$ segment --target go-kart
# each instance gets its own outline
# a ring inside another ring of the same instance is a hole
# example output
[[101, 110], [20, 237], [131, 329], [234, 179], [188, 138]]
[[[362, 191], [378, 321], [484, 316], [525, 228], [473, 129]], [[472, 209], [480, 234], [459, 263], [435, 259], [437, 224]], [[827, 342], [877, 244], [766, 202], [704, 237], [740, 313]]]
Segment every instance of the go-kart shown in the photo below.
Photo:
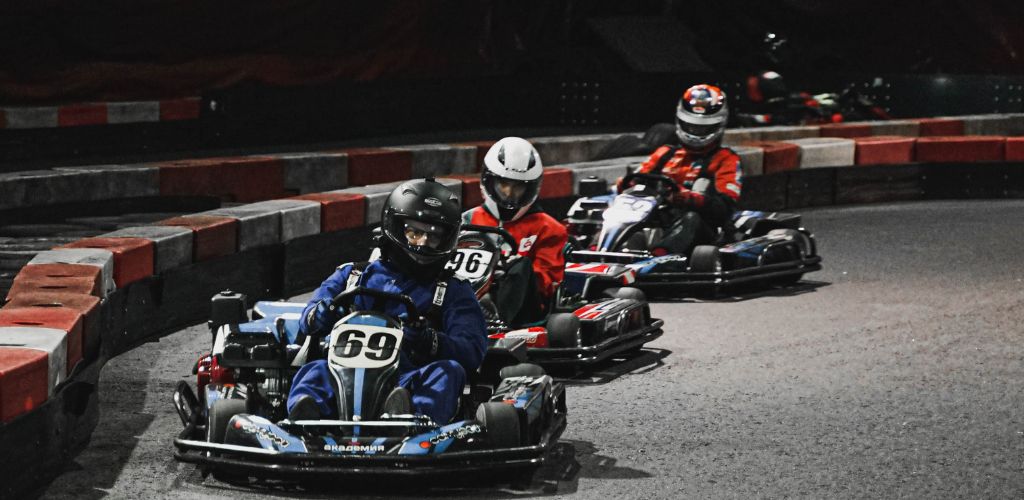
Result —
[[632, 281], [625, 279], [616, 282], [582, 279], [560, 284], [547, 307], [548, 315], [536, 324], [510, 325], [500, 318], [489, 295], [496, 277], [502, 272], [518, 245], [514, 237], [502, 228], [476, 225], [464, 225], [458, 244], [457, 252], [448, 266], [457, 276], [469, 282], [475, 290], [487, 317], [491, 341], [495, 343], [512, 339], [524, 340], [529, 361], [548, 367], [558, 366], [579, 368], [599, 362], [623, 353], [637, 351], [645, 344], [661, 336], [663, 320], [651, 318], [650, 309], [643, 292], [627, 286]]
[[578, 199], [568, 212], [566, 223], [575, 250], [567, 256], [566, 282], [617, 283], [626, 280], [635, 280], [634, 286], [644, 289], [676, 290], [682, 288], [703, 288], [713, 293], [729, 286], [753, 282], [788, 284], [798, 282], [805, 273], [822, 269], [813, 234], [801, 227], [801, 218], [797, 214], [739, 211], [734, 216], [732, 226], [720, 229], [714, 244], [696, 246], [689, 255], [671, 254], [656, 255], [652, 252], [674, 216], [667, 209], [670, 196], [680, 188], [672, 178], [664, 175], [632, 172], [623, 177], [622, 185], [628, 187], [618, 194], [608, 194]]
[[[356, 286], [336, 296], [330, 307], [349, 307], [357, 294], [403, 303], [408, 316], [403, 320], [374, 311], [355, 310], [338, 321], [328, 335], [299, 335], [298, 322], [304, 303], [258, 302], [253, 309], [255, 320], [248, 319], [242, 295], [225, 292], [214, 297], [210, 326], [214, 337], [212, 352], [201, 357], [196, 366], [198, 396], [185, 381], [180, 382], [174, 396], [175, 407], [185, 427], [174, 442], [176, 459], [197, 464], [202, 472], [232, 482], [291, 482], [322, 479], [363, 480], [390, 476], [443, 477], [502, 473], [511, 483], [539, 466], [566, 426], [565, 389], [536, 365], [524, 363], [526, 346], [524, 340], [506, 339], [490, 345], [479, 373], [471, 373], [460, 404], [460, 411], [453, 422], [435, 422], [423, 415], [386, 413], [384, 402], [398, 381], [398, 362], [403, 340], [402, 321], [425, 321], [409, 297]], [[326, 358], [337, 394], [337, 419], [289, 420], [285, 405], [294, 373], [307, 361]]]

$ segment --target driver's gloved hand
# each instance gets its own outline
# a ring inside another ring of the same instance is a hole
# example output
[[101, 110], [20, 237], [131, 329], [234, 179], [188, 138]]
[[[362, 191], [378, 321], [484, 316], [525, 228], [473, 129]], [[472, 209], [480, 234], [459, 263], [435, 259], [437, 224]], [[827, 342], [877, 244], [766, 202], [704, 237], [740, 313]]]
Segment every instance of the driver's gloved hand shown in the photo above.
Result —
[[685, 207], [698, 208], [703, 206], [705, 201], [705, 196], [699, 193], [686, 189], [682, 189], [673, 194], [672, 200], [672, 204], [676, 206]]
[[439, 348], [439, 337], [440, 333], [430, 327], [407, 326], [403, 326], [403, 347], [409, 346], [414, 360], [420, 361], [430, 361], [436, 358]]
[[306, 329], [308, 333], [319, 332], [324, 333], [328, 331], [332, 325], [331, 317], [332, 315], [328, 308], [327, 302], [323, 300], [317, 302], [316, 306], [311, 308], [304, 319]]

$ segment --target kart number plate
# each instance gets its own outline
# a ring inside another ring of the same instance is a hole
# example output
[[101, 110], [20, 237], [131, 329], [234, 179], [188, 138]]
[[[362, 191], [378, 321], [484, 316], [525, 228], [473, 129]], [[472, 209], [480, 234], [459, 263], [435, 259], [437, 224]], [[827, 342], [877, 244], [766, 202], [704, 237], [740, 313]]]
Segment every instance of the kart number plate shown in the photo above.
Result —
[[403, 336], [403, 330], [376, 326], [347, 324], [339, 323], [332, 330], [329, 350], [330, 354], [330, 362], [335, 365], [350, 368], [382, 368], [395, 362], [399, 353]]
[[451, 261], [446, 264], [446, 268], [454, 271], [457, 276], [468, 281], [477, 280], [485, 275], [494, 256], [492, 252], [486, 250], [465, 248], [460, 248], [453, 257]]
[[656, 206], [657, 202], [652, 197], [638, 197], [630, 195], [620, 195], [615, 198], [612, 204], [603, 214], [603, 219], [606, 223], [619, 224], [630, 224], [639, 222], [644, 220]]

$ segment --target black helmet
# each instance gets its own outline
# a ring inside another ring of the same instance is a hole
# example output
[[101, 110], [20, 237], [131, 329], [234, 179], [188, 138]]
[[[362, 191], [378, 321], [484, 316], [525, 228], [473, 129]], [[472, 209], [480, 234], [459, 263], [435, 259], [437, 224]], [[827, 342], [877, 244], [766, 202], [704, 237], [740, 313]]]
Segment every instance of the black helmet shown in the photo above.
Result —
[[430, 281], [437, 278], [454, 253], [461, 225], [461, 204], [459, 198], [443, 185], [431, 179], [404, 182], [392, 191], [383, 207], [381, 221], [382, 234], [380, 246], [383, 259], [395, 265], [403, 272], [420, 281]]

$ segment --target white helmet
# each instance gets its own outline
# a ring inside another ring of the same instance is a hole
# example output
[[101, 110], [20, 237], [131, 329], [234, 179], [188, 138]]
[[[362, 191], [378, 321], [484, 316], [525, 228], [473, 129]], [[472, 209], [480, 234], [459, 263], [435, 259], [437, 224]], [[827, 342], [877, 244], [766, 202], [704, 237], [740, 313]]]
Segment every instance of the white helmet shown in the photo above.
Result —
[[486, 209], [502, 221], [507, 222], [515, 221], [525, 215], [539, 195], [543, 167], [540, 156], [534, 147], [526, 140], [516, 137], [506, 137], [495, 143], [486, 153], [481, 174], [481, 188]]
[[712, 85], [701, 84], [692, 86], [685, 91], [677, 106], [676, 115], [676, 130], [683, 146], [689, 149], [700, 151], [712, 148], [720, 141], [724, 134], [728, 117], [728, 109], [724, 92]]

